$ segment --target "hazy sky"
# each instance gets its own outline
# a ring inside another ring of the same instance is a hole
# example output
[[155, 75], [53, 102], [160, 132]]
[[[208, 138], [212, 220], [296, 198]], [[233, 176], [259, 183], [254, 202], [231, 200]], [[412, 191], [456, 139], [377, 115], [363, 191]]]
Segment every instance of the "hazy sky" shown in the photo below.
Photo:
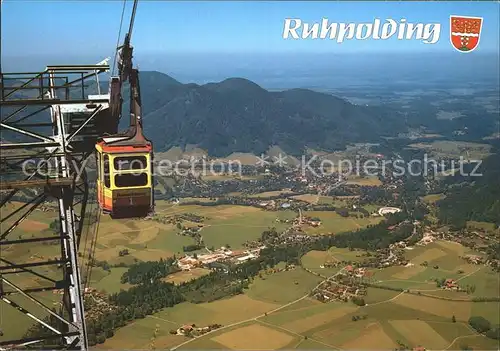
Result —
[[[343, 2], [287, 2], [283, 1], [269, 2], [234, 2], [222, 1], [185, 2], [142, 0], [139, 4], [134, 28], [133, 43], [138, 53], [232, 52], [265, 53], [272, 52], [387, 52], [430, 51], [453, 52], [449, 39], [449, 15], [484, 16], [483, 32], [477, 52], [499, 52], [499, 2], [493, 2]], [[3, 56], [51, 55], [93, 55], [106, 56], [113, 52], [116, 43], [123, 2], [119, 0], [107, 1], [82, 1], [4, 0], [2, 11]], [[442, 23], [440, 40], [436, 45], [425, 44], [418, 40], [399, 41], [395, 40], [350, 40], [340, 44], [330, 40], [284, 40], [282, 37], [284, 18], [300, 18], [304, 21], [320, 21], [323, 17], [335, 22], [359, 22], [371, 23], [375, 18], [399, 20], [406, 17], [407, 22]], [[128, 24], [132, 2], [128, 0], [122, 35]]]

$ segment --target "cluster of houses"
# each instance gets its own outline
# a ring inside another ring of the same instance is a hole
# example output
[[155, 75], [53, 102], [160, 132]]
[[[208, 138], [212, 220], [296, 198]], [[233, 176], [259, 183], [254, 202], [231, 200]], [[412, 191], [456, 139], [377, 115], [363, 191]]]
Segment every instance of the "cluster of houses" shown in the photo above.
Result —
[[351, 265], [349, 265], [344, 268], [344, 270], [347, 276], [359, 278], [368, 278], [373, 276], [373, 272], [371, 271], [366, 271], [366, 267], [362, 267], [356, 268]]
[[[109, 303], [109, 300], [107, 295], [98, 291], [94, 288], [88, 287], [84, 289], [84, 297], [86, 306], [86, 313], [85, 318], [89, 320], [95, 320], [108, 312], [112, 312], [118, 309], [118, 306]], [[60, 291], [63, 292], [63, 290]]]
[[239, 250], [233, 250], [223, 247], [207, 254], [199, 254], [187, 255], [177, 260], [177, 264], [180, 269], [188, 271], [194, 268], [208, 266], [216, 262], [230, 262], [234, 264], [239, 264], [258, 257], [261, 251], [265, 246], [261, 246], [253, 249]]
[[452, 279], [446, 279], [442, 287], [443, 289], [450, 290], [460, 290], [460, 288], [456, 281]]
[[169, 333], [176, 335], [186, 336], [191, 337], [197, 337], [214, 330], [221, 328], [223, 326], [220, 324], [211, 324], [205, 327], [198, 327], [197, 328], [195, 324], [187, 324], [180, 327], [176, 330], [173, 330]]
[[328, 280], [313, 290], [312, 295], [317, 299], [322, 302], [327, 302], [336, 301], [347, 302], [354, 298], [358, 298], [361, 296], [365, 296], [367, 292], [365, 287], [358, 282], [340, 277], [340, 282], [330, 281]]
[[405, 242], [401, 241], [396, 243], [391, 244], [388, 249], [380, 250], [377, 251], [377, 255], [375, 263], [376, 267], [380, 268], [392, 266], [406, 266], [410, 263], [405, 257], [405, 249], [408, 249]]
[[[292, 199], [276, 199], [278, 200], [261, 201], [257, 203], [257, 206], [263, 208], [267, 210], [273, 211], [281, 209], [288, 209], [297, 207], [297, 205], [301, 203], [300, 202]], [[255, 200], [247, 199], [249, 205], [255, 205]], [[302, 204], [306, 206], [306, 203]]]
[[176, 224], [181, 223], [184, 221], [188, 221], [196, 223], [202, 223], [207, 218], [202, 216], [201, 216], [191, 213], [182, 213], [184, 214], [172, 215], [167, 215], [169, 216], [154, 214], [156, 215], [152, 216], [145, 217], [145, 220], [152, 220], [165, 224]]
[[461, 257], [468, 262], [468, 263], [477, 265], [485, 263], [484, 262], [484, 258], [478, 255], [474, 255], [471, 254]]
[[322, 302], [341, 301], [346, 302], [354, 298], [358, 298], [367, 294], [366, 287], [363, 283], [367, 279], [373, 278], [373, 271], [369, 271], [364, 267], [355, 267], [349, 264], [342, 269], [334, 278], [334, 280], [327, 279], [324, 283], [318, 286], [312, 293], [315, 298]]
[[295, 218], [293, 224], [301, 225], [305, 224], [310, 226], [313, 227], [319, 227], [321, 224], [321, 220], [318, 218], [313, 218], [305, 216], [301, 216], [301, 218]]
[[323, 287], [318, 288], [313, 291], [313, 296], [318, 300], [322, 302], [327, 302], [336, 301], [347, 302], [354, 296], [358, 296], [359, 289], [354, 287], [344, 286], [339, 285], [335, 284], [329, 284]]

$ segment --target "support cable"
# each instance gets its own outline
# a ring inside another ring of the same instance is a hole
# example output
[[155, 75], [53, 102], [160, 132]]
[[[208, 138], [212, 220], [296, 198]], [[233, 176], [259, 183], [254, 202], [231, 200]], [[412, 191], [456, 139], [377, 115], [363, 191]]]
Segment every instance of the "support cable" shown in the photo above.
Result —
[[[93, 245], [93, 241], [96, 236], [96, 226], [98, 226], [98, 220], [97, 215], [100, 209], [97, 203], [95, 198], [93, 198], [90, 203], [88, 214], [88, 218], [87, 225], [84, 237], [84, 247], [82, 251], [82, 264], [85, 271], [85, 275], [83, 275], [83, 288], [86, 289], [90, 283], [88, 278], [88, 274], [89, 268], [92, 263], [93, 255], [91, 254]], [[93, 235], [89, 235], [92, 225], [93, 227]], [[92, 219], [96, 218], [96, 222], [92, 223]], [[90, 240], [90, 245], [88, 251], [87, 250], [88, 245]]]
[[131, 39], [132, 31], [133, 31], [133, 27], [135, 19], [136, 10], [137, 8], [138, 0], [134, 0], [134, 4], [132, 12], [131, 19], [130, 21], [128, 35], [129, 33], [129, 40]]
[[120, 22], [119, 31], [117, 41], [115, 48], [115, 52], [112, 69], [111, 74], [113, 77], [115, 73], [115, 68], [117, 59], [118, 49], [117, 49], [119, 46], [122, 28], [124, 16], [126, 5], [126, 0], [123, 0], [123, 5], [121, 17]]
[[97, 218], [94, 232], [93, 239], [91, 242], [91, 246], [89, 256], [89, 263], [87, 267], [86, 280], [85, 284], [85, 288], [88, 288], [90, 283], [92, 272], [93, 264], [93, 260], [95, 253], [97, 238], [98, 236], [101, 212], [100, 209], [97, 212]]

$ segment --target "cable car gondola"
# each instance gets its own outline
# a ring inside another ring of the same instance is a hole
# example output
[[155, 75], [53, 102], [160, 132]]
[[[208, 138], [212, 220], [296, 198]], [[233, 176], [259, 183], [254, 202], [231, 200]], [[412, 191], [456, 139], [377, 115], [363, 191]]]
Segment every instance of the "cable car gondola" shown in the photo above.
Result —
[[120, 48], [118, 65], [119, 71], [118, 77], [112, 77], [110, 84], [110, 104], [111, 118], [120, 119], [122, 105], [121, 90], [122, 82], [128, 79], [130, 86], [130, 124], [128, 130], [124, 133], [103, 137], [96, 143], [97, 185], [98, 202], [103, 212], [119, 218], [138, 217], [145, 216], [154, 210], [153, 183], [153, 169], [152, 165], [153, 155], [153, 144], [143, 136], [141, 113], [141, 102], [139, 78], [139, 71], [132, 67], [132, 48], [130, 44], [130, 31], [126, 35], [124, 45]]

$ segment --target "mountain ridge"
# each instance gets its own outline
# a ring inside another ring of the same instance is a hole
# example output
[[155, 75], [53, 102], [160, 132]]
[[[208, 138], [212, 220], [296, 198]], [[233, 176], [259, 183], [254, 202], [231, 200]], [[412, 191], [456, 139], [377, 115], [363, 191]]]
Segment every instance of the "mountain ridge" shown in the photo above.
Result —
[[[219, 82], [200, 85], [192, 83], [183, 84], [166, 74], [155, 71], [142, 71], [141, 76], [141, 84], [145, 133], [155, 144], [155, 150], [165, 151], [174, 146], [196, 145], [214, 156], [226, 156], [234, 152], [251, 152], [255, 154], [264, 153], [271, 145], [279, 145], [286, 152], [293, 155], [301, 154], [306, 146], [324, 150], [343, 149], [348, 143], [374, 141], [383, 136], [393, 136], [406, 128], [397, 111], [383, 108], [358, 106], [336, 96], [300, 88], [275, 92], [271, 92], [244, 78], [230, 78]], [[390, 131], [383, 127], [385, 123], [391, 126]]]

